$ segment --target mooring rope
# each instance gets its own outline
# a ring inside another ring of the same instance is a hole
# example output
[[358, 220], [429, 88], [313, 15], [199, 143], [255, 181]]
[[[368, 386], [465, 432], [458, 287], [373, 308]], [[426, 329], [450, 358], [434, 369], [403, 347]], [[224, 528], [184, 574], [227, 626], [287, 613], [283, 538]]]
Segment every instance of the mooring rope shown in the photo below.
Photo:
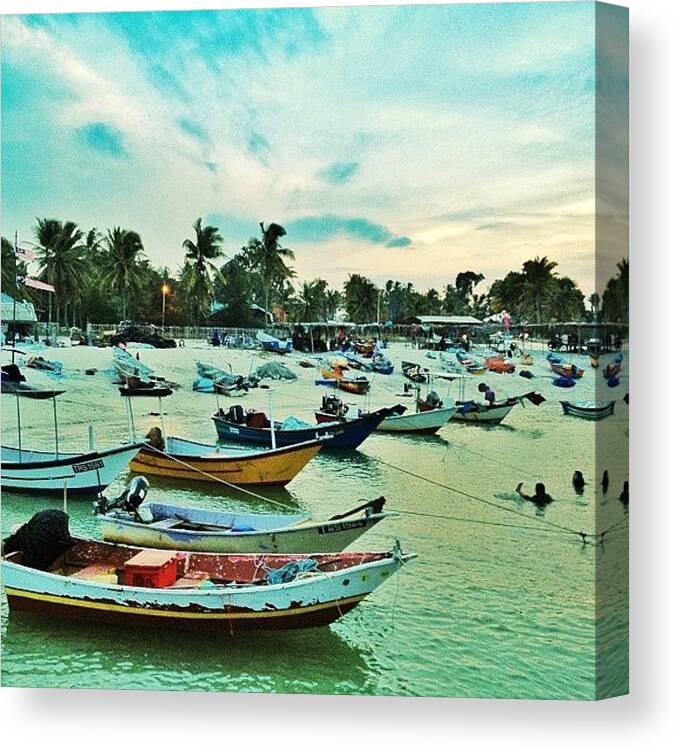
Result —
[[289, 506], [243, 487], [229, 482], [216, 476], [202, 470], [148, 443], [146, 443], [145, 447], [191, 470], [204, 476], [212, 481], [223, 485], [258, 499], [280, 507], [290, 511]]
[[[493, 501], [480, 497], [429, 478], [398, 466], [377, 457], [371, 456], [374, 460], [395, 470], [412, 477], [428, 483], [450, 492], [458, 494], [468, 499], [476, 501], [502, 511], [517, 515], [522, 518], [526, 518], [525, 514], [516, 509], [507, 507]], [[534, 520], [559, 531], [575, 535], [580, 537], [585, 544], [588, 539], [594, 539], [605, 535], [609, 530], [598, 533], [579, 531], [535, 515]]]

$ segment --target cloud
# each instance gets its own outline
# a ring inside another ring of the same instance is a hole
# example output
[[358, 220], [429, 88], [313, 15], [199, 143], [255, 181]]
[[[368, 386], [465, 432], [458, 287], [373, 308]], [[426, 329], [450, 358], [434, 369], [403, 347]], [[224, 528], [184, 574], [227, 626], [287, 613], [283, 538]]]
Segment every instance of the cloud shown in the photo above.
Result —
[[320, 176], [328, 182], [335, 184], [339, 184], [347, 182], [357, 171], [359, 167], [358, 162], [336, 162], [320, 172]]
[[184, 132], [204, 143], [209, 143], [210, 139], [209, 135], [205, 129], [197, 122], [189, 118], [178, 118], [177, 123]]
[[411, 243], [410, 238], [396, 236], [385, 227], [363, 218], [349, 218], [332, 215], [298, 218], [288, 223], [287, 228], [290, 238], [303, 242], [319, 242], [333, 238], [339, 235], [345, 235], [372, 244], [383, 245], [387, 247], [404, 247]]
[[[586, 3], [531, 3], [508, 5], [397, 6], [256, 11], [85, 14], [3, 18], [2, 192], [5, 221], [27, 234], [36, 215], [53, 214], [103, 228], [124, 222], [140, 232], [152, 260], [178, 266], [182, 259], [181, 242], [197, 216], [224, 216], [229, 247], [241, 247], [262, 220], [281, 222], [287, 229], [301, 279], [320, 272], [336, 284], [347, 266], [437, 285], [472, 264], [488, 276], [505, 272], [538, 251], [576, 269], [586, 284], [593, 271], [594, 122], [593, 5]], [[101, 123], [130, 158], [112, 160], [105, 146], [83, 148], [88, 127]], [[417, 252], [391, 252], [387, 268], [373, 246], [404, 248], [410, 244]], [[610, 108], [623, 93], [623, 81], [608, 88]]]
[[123, 136], [116, 128], [109, 126], [102, 122], [96, 122], [76, 129], [75, 134], [78, 140], [87, 146], [97, 151], [117, 157], [122, 157], [125, 153], [125, 149], [123, 143]]

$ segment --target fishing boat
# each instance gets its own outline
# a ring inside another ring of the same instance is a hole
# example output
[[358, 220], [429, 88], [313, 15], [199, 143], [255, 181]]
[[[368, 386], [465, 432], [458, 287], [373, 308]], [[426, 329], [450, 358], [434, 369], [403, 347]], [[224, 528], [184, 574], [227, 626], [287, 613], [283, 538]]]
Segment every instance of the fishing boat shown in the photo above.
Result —
[[504, 355], [498, 355], [496, 356], [486, 358], [485, 365], [489, 371], [502, 374], [511, 374], [515, 372], [515, 365], [511, 362], [505, 359]]
[[384, 419], [377, 429], [379, 432], [404, 433], [435, 434], [451, 419], [457, 408], [453, 407], [441, 407], [428, 410], [418, 410], [414, 412], [405, 412], [401, 414], [397, 414]]
[[221, 408], [212, 417], [220, 440], [233, 441], [263, 445], [292, 446], [312, 440], [324, 439], [324, 447], [351, 449], [357, 448], [392, 412], [392, 408], [385, 408], [345, 421], [337, 421], [320, 426], [309, 424], [295, 418], [271, 422], [264, 412], [252, 410], [245, 412], [241, 406], [233, 406], [226, 412]]
[[129, 464], [130, 470], [135, 473], [155, 475], [174, 479], [218, 483], [226, 483], [240, 486], [255, 485], [283, 486], [289, 483], [323, 447], [323, 439], [310, 440], [293, 445], [258, 451], [246, 451], [198, 442], [174, 436], [164, 437], [164, 447], [157, 443], [158, 433], [155, 433], [156, 445], [145, 444]]
[[326, 381], [333, 382], [334, 386], [343, 391], [357, 395], [362, 395], [368, 392], [370, 387], [370, 381], [364, 376], [347, 377], [341, 369], [333, 369], [321, 368], [321, 372], [322, 378]]
[[120, 396], [131, 397], [166, 397], [172, 395], [173, 391], [171, 388], [160, 385], [156, 383], [145, 383], [141, 382], [133, 385], [119, 387]]
[[124, 385], [132, 385], [137, 386], [141, 383], [150, 383], [153, 379], [153, 369], [136, 359], [132, 354], [116, 345], [113, 349], [113, 366], [115, 374], [115, 382]]
[[581, 400], [573, 402], [563, 401], [560, 402], [565, 415], [573, 416], [587, 420], [598, 421], [610, 416], [614, 413], [615, 401], [599, 402]]
[[193, 630], [206, 630], [214, 634], [233, 635], [242, 631], [307, 627], [327, 625], [343, 616], [416, 555], [404, 554], [397, 542], [392, 551], [306, 554], [260, 554], [246, 555], [154, 550], [83, 539], [70, 539], [71, 546], [57, 555], [45, 569], [33, 563], [24, 550], [8, 551], [17, 548], [14, 536], [4, 542], [6, 551], [2, 558], [2, 580], [10, 612], [27, 611], [53, 619], [57, 617], [95, 622], [110, 623]]
[[574, 364], [565, 362], [565, 360], [552, 352], [549, 352], [546, 357], [552, 370], [561, 377], [572, 379], [580, 379], [583, 375], [585, 371], [579, 368]]
[[467, 353], [458, 351], [456, 354], [457, 359], [461, 366], [469, 373], [473, 375], [481, 375], [486, 373], [487, 367], [485, 363], [479, 359], [471, 356]]
[[27, 357], [24, 363], [26, 367], [45, 371], [48, 373], [59, 376], [62, 375], [63, 363], [56, 360], [49, 360], [39, 355], [35, 355]]
[[600, 339], [596, 338], [590, 338], [587, 343], [587, 350], [589, 357], [591, 367], [595, 369], [599, 366], [600, 357], [602, 348]]
[[424, 383], [428, 380], [429, 371], [428, 369], [417, 364], [407, 361], [402, 361], [401, 366], [401, 373], [409, 380], [416, 383]]
[[527, 353], [521, 353], [519, 360], [520, 366], [531, 366], [535, 363], [532, 355]]
[[280, 354], [285, 354], [291, 352], [293, 347], [293, 343], [291, 339], [281, 340], [262, 331], [258, 331], [256, 337], [264, 351]]
[[101, 522], [104, 541], [143, 547], [178, 550], [226, 553], [297, 553], [340, 552], [382, 520], [395, 514], [383, 512], [384, 498], [363, 503], [348, 511], [322, 521], [313, 521], [308, 514], [275, 514], [231, 512], [144, 502], [148, 482], [142, 477], [136, 477], [120, 496], [112, 500], [101, 499], [94, 505]]
[[[17, 399], [17, 430], [18, 448], [5, 445], [0, 446], [1, 467], [0, 480], [3, 490], [25, 493], [56, 494], [96, 494], [106, 488], [125, 468], [139, 450], [142, 444], [134, 441], [110, 449], [96, 450], [93, 444], [93, 436], [90, 434], [90, 450], [83, 452], [63, 452], [60, 443], [56, 398], [65, 392], [61, 390], [28, 390], [14, 392]], [[54, 450], [48, 451], [23, 448], [23, 442], [20, 401], [24, 398], [42, 400], [53, 399]]]
[[621, 370], [623, 362], [623, 354], [619, 354], [615, 359], [604, 368], [602, 372], [604, 378], [608, 380], [617, 376]]
[[[2, 394], [13, 394], [19, 391], [24, 392], [41, 392], [41, 389], [27, 383], [26, 378], [21, 371], [17, 364], [11, 363], [0, 366], [1, 370], [0, 389]], [[49, 395], [44, 397], [50, 397]]]
[[438, 356], [439, 362], [442, 369], [446, 372], [454, 374], [458, 374], [462, 373], [462, 368], [455, 355], [441, 351]]
[[249, 389], [258, 387], [260, 382], [260, 378], [254, 375], [243, 376], [234, 374], [231, 365], [227, 363], [228, 371], [209, 363], [197, 361], [196, 366], [198, 378], [193, 385], [193, 390], [206, 390], [203, 381], [211, 381], [213, 392], [227, 396], [234, 396], [243, 395], [249, 391]]
[[383, 352], [378, 350], [369, 358], [347, 353], [346, 358], [348, 360], [349, 366], [355, 369], [389, 375], [393, 373], [394, 369], [394, 365]]
[[354, 350], [356, 354], [363, 356], [370, 356], [374, 353], [376, 346], [375, 341], [371, 340], [356, 340], [354, 344]]

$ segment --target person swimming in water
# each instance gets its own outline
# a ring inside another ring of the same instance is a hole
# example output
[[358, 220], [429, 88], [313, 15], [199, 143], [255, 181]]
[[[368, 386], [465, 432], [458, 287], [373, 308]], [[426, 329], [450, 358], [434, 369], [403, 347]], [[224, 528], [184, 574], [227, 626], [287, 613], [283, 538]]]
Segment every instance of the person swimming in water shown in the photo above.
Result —
[[582, 471], [575, 471], [572, 480], [572, 484], [574, 488], [576, 493], [580, 495], [583, 494], [586, 483], [584, 479]]
[[609, 477], [608, 470], [604, 470], [602, 478], [601, 483], [603, 494], [606, 494], [608, 490], [609, 486]]
[[539, 507], [542, 508], [551, 503], [553, 499], [546, 491], [545, 485], [540, 482], [535, 484], [535, 494], [531, 496], [522, 491], [523, 484], [521, 481], [516, 488], [516, 491], [520, 497], [524, 500], [530, 501]]
[[619, 497], [620, 502], [624, 505], [625, 508], [628, 508], [629, 502], [629, 482], [628, 480], [624, 482], [622, 491]]

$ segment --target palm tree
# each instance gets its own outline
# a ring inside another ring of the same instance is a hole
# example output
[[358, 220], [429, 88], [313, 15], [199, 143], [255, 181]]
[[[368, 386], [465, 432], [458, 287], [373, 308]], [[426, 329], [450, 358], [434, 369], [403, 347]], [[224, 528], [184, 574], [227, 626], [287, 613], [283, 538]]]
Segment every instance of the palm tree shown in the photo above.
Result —
[[545, 257], [537, 257], [533, 260], [526, 261], [523, 265], [524, 286], [523, 291], [523, 301], [532, 305], [535, 311], [537, 324], [541, 324], [543, 302], [554, 286], [554, 270], [558, 264]]
[[368, 279], [358, 274], [350, 274], [348, 279], [344, 284], [344, 296], [347, 310], [350, 320], [355, 323], [367, 323], [373, 321], [376, 309], [378, 290], [376, 286]]
[[294, 271], [286, 264], [286, 260], [294, 260], [295, 256], [292, 250], [282, 247], [280, 243], [280, 238], [286, 235], [286, 231], [280, 224], [272, 223], [265, 227], [263, 222], [259, 222], [262, 235], [261, 239], [252, 238], [244, 250], [249, 255], [251, 264], [261, 275], [264, 299], [264, 308], [268, 317], [272, 293], [274, 286], [283, 286], [286, 281], [294, 277]]
[[604, 291], [602, 299], [602, 316], [605, 320], [624, 323], [628, 323], [629, 299], [629, 263], [628, 259], [625, 258], [617, 263], [617, 275], [609, 280]]
[[39, 274], [40, 278], [55, 287], [56, 317], [58, 324], [62, 307], [64, 312], [64, 324], [68, 325], [67, 315], [68, 305], [78, 299], [88, 265], [84, 254], [83, 233], [73, 221], [62, 222], [57, 219], [38, 219], [33, 231], [39, 246], [36, 255], [40, 270]]
[[333, 289], [328, 289], [325, 294], [324, 305], [324, 317], [325, 321], [336, 320], [338, 310], [343, 300], [343, 295], [339, 290]]
[[104, 284], [110, 286], [116, 294], [121, 298], [122, 320], [127, 320], [127, 313], [130, 296], [139, 290], [141, 278], [141, 273], [139, 263], [144, 250], [140, 236], [137, 232], [119, 227], [114, 227], [113, 229], [109, 229], [104, 239], [104, 244], [106, 249]]
[[194, 324], [198, 325], [199, 319], [207, 315], [214, 296], [214, 288], [212, 276], [221, 277], [221, 273], [218, 267], [213, 261], [224, 255], [221, 246], [223, 239], [216, 226], [202, 226], [202, 218], [198, 218], [193, 225], [196, 236], [195, 240], [185, 239], [182, 246], [186, 251], [184, 268], [182, 272], [185, 293], [191, 301], [191, 306]]

